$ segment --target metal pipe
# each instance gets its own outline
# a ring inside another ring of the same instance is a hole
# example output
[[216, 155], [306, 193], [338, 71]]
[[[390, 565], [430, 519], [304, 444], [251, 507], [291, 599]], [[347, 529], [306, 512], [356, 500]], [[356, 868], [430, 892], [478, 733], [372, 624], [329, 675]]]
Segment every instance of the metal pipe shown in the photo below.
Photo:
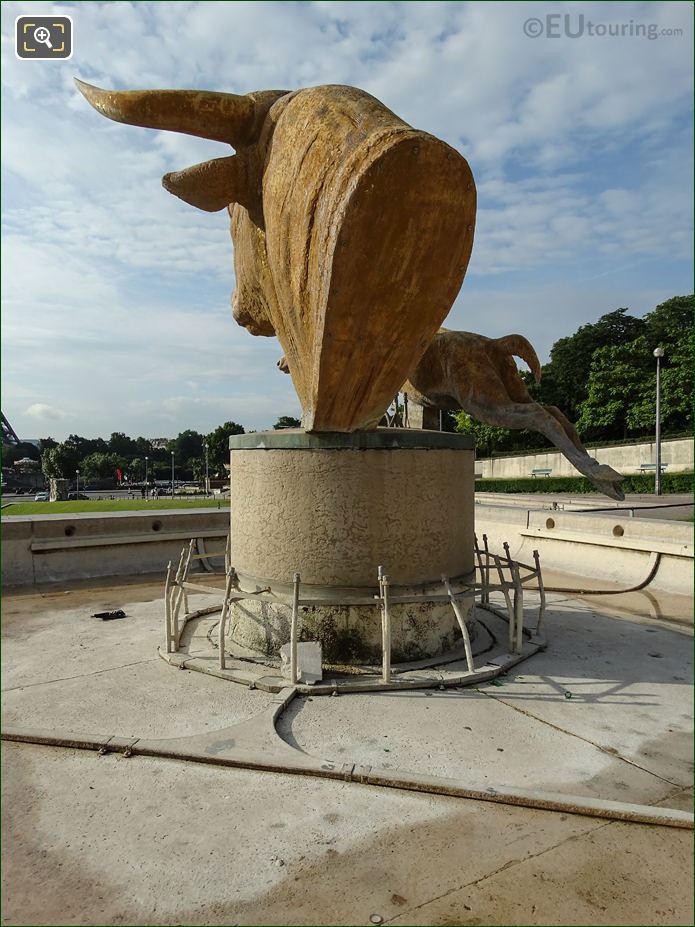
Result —
[[[282, 756], [268, 755], [266, 745], [252, 756], [241, 751], [207, 752], [201, 749], [185, 751], [175, 742], [141, 740], [131, 739], [131, 755], [159, 757], [204, 764], [325, 778], [368, 785], [513, 805], [546, 811], [693, 830], [693, 816], [691, 812], [657, 806], [640, 805], [545, 791], [492, 786], [486, 783], [472, 785], [460, 779], [452, 779], [342, 762], [333, 763], [300, 753], [297, 761], [290, 763], [285, 760], [285, 743]], [[107, 752], [123, 752], [122, 739], [101, 735], [93, 736], [76, 734], [62, 735], [53, 732], [10, 729], [2, 731], [2, 741], [95, 751], [102, 748]], [[276, 724], [282, 709], [273, 718]]]
[[175, 648], [178, 648], [180, 634], [178, 621], [181, 605], [184, 600], [187, 596], [184, 585], [186, 581], [195, 539], [191, 539], [187, 549], [183, 548], [182, 555], [183, 561], [179, 571], [180, 575], [177, 572], [177, 588], [172, 617]]
[[293, 578], [293, 588], [292, 607], [290, 637], [290, 681], [293, 686], [298, 682], [298, 666], [297, 645], [299, 606], [300, 578], [300, 574], [295, 572]]
[[514, 626], [515, 633], [513, 641], [513, 652], [518, 653], [522, 653], [523, 643], [523, 587], [520, 578], [518, 564], [512, 563], [511, 567], [512, 577], [514, 584]]
[[183, 580], [181, 586], [183, 597], [184, 614], [187, 615], [189, 611], [189, 602], [187, 588], [187, 581], [192, 559], [196, 544], [196, 539], [192, 537], [189, 546]]
[[537, 622], [535, 632], [537, 636], [540, 632], [546, 609], [546, 600], [544, 583], [543, 581], [539, 554], [538, 550], [534, 550], [533, 554], [536, 572], [538, 588], [540, 599], [540, 603]]
[[664, 350], [660, 345], [653, 350], [653, 355], [656, 359], [657, 364], [656, 369], [656, 389], [655, 428], [655, 446], [656, 454], [655, 477], [655, 495], [661, 495], [661, 416], [660, 363], [661, 359], [664, 355]]
[[171, 586], [169, 596], [169, 609], [170, 613], [172, 642], [174, 642], [174, 652], [177, 648], [175, 643], [176, 637], [174, 625], [174, 613], [175, 605], [178, 593], [178, 584], [182, 578], [183, 563], [185, 558], [186, 548], [184, 547], [181, 552], [179, 563], [173, 580]]
[[500, 583], [501, 589], [505, 598], [508, 613], [509, 635], [509, 650], [513, 653], [514, 639], [514, 626], [515, 614], [509, 590], [509, 584], [504, 578], [500, 556], [492, 554], [492, 557], [496, 567]]
[[171, 645], [171, 608], [170, 595], [172, 576], [172, 562], [169, 560], [167, 567], [164, 602], [165, 606], [165, 644], [167, 653], [173, 652]]
[[474, 548], [475, 554], [478, 564], [478, 568], [480, 573], [481, 593], [481, 604], [485, 604], [485, 569], [481, 552], [476, 535], [474, 533]]
[[466, 661], [469, 672], [474, 673], [475, 671], [469, 634], [465, 620], [458, 603], [454, 596], [448, 577], [443, 573], [441, 578], [453, 608], [457, 620], [463, 637]]
[[227, 535], [225, 549], [225, 573], [229, 572], [231, 565], [231, 530]]
[[[485, 559], [485, 576], [484, 578], [485, 586], [489, 588], [490, 580], [490, 571], [489, 554], [488, 537], [484, 532], [482, 536], [484, 545]], [[485, 605], [489, 603], [489, 589], [486, 589], [482, 597], [482, 601]]]
[[391, 681], [391, 622], [389, 598], [388, 592], [389, 588], [388, 576], [382, 574], [381, 578], [382, 626], [382, 648], [383, 652], [382, 661], [382, 676], [383, 682], [388, 683]]
[[219, 665], [222, 670], [226, 669], [226, 656], [224, 644], [224, 636], [226, 619], [229, 610], [231, 589], [233, 578], [231, 571], [227, 575], [227, 580], [225, 589], [224, 600], [219, 623], [218, 637], [219, 647]]

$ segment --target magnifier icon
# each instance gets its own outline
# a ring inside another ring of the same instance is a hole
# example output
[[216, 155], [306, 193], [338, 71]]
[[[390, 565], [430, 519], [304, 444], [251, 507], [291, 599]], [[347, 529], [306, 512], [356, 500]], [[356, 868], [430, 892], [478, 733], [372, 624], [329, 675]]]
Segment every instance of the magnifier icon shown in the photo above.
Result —
[[53, 47], [50, 40], [50, 31], [46, 27], [40, 26], [34, 30], [34, 40], [38, 43], [44, 44], [50, 49], [54, 48]]

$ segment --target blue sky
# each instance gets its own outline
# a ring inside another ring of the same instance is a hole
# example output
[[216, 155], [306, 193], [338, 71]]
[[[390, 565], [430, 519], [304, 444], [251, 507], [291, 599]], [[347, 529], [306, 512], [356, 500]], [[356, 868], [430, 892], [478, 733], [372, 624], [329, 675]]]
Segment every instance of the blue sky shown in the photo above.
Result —
[[[519, 331], [530, 339], [544, 360], [554, 340], [620, 306], [642, 315], [664, 299], [692, 290], [692, 7], [690, 3], [219, 3], [6, 3], [2, 3], [3, 183], [2, 408], [21, 437], [110, 434], [111, 430], [146, 436], [172, 436], [189, 427], [204, 432], [230, 418], [256, 430], [271, 426], [279, 415], [300, 413], [290, 380], [274, 369], [281, 350], [275, 339], [254, 338], [232, 321], [229, 300], [235, 281], [226, 213], [204, 214], [164, 192], [161, 174], [230, 152], [222, 145], [181, 135], [122, 126], [100, 118], [74, 89], [72, 76], [112, 88], [200, 88], [234, 92], [335, 83], [355, 84], [375, 95], [409, 123], [444, 138], [467, 157], [479, 187], [476, 239], [466, 280], [445, 325], [495, 336]], [[74, 18], [74, 55], [69, 61], [19, 61], [13, 51], [15, 16], [69, 13]], [[576, 32], [579, 16], [595, 24], [654, 24], [660, 36], [526, 37], [524, 21], [559, 12]]]

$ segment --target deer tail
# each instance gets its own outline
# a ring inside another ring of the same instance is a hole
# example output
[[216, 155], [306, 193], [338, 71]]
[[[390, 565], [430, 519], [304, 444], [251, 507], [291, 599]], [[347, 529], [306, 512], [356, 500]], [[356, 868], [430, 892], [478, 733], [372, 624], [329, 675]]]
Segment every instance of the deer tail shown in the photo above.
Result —
[[539, 383], [541, 378], [541, 366], [534, 348], [526, 338], [518, 334], [512, 334], [495, 339], [496, 343], [511, 354], [519, 357], [527, 363], [537, 383]]

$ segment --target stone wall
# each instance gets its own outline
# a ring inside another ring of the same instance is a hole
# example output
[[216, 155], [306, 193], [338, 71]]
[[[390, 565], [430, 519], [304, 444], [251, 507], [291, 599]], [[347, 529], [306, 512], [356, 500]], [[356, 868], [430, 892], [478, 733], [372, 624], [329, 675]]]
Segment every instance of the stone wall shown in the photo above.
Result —
[[2, 573], [4, 586], [26, 585], [110, 576], [124, 576], [150, 573], [164, 575], [169, 559], [177, 564], [182, 546], [192, 537], [201, 538], [207, 550], [216, 551], [224, 548], [229, 526], [229, 510], [226, 502], [220, 510], [160, 510], [89, 514], [76, 513], [63, 516], [10, 516], [2, 518]]
[[[548, 452], [510, 457], [476, 459], [475, 467], [476, 477], [497, 479], [530, 477], [535, 468], [548, 468], [552, 470], [551, 476], [577, 476], [581, 475], [571, 463], [559, 452], [549, 450]], [[623, 474], [638, 473], [641, 464], [655, 464], [655, 442], [646, 442], [639, 444], [601, 447], [588, 449], [588, 454]], [[662, 440], [662, 464], [667, 465], [665, 473], [693, 471], [694, 466], [693, 439]]]

